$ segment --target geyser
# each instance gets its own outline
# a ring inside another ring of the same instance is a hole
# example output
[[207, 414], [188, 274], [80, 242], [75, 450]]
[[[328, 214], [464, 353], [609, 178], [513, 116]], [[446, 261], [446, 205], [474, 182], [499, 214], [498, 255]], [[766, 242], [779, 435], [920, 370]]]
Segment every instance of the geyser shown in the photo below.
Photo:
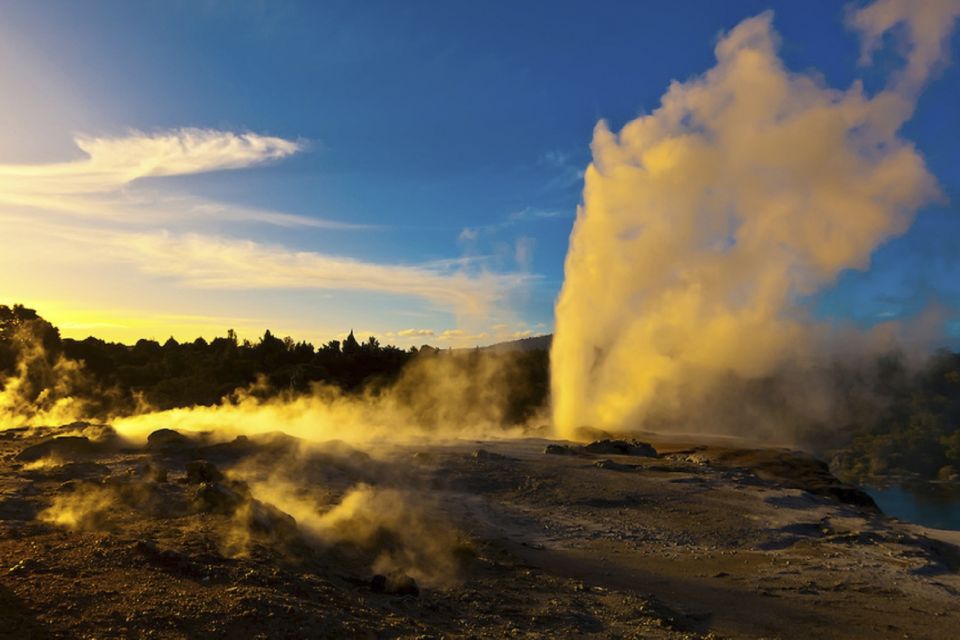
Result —
[[[565, 279], [556, 309], [556, 331], [551, 354], [553, 413], [558, 433], [570, 437], [582, 424], [611, 430], [691, 422], [689, 407], [722, 397], [719, 386], [761, 380], [789, 369], [793, 375], [827, 358], [833, 329], [806, 316], [801, 300], [833, 282], [843, 270], [868, 268], [871, 254], [882, 242], [907, 230], [918, 208], [940, 196], [937, 185], [916, 148], [897, 133], [912, 113], [918, 92], [943, 54], [960, 3], [884, 0], [850, 14], [850, 24], [863, 34], [864, 62], [889, 30], [901, 28], [906, 46], [904, 70], [892, 74], [882, 90], [869, 95], [858, 80], [845, 90], [830, 89], [818, 74], [790, 72], [779, 57], [771, 11], [746, 20], [722, 37], [716, 45], [716, 65], [698, 78], [671, 84], [659, 108], [626, 124], [618, 134], [601, 121], [595, 130], [583, 194], [565, 263]], [[869, 350], [867, 336], [843, 339], [852, 352]], [[727, 408], [746, 416], [747, 407], [726, 401]], [[830, 402], [812, 391], [820, 411]]]

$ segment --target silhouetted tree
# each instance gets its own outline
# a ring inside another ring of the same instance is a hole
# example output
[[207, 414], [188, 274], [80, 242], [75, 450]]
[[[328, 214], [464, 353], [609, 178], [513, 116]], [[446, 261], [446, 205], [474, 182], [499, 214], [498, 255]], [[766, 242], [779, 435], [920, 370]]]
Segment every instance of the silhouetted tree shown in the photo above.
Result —
[[357, 341], [354, 336], [353, 330], [351, 330], [346, 338], [343, 343], [342, 348], [342, 352], [346, 355], [351, 355], [355, 353], [359, 350], [359, 345]]

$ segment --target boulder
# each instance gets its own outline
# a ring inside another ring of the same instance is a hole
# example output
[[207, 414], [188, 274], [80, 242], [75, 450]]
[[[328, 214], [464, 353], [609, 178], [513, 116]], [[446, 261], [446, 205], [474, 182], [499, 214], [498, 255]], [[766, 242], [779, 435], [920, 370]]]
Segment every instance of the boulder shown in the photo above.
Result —
[[228, 485], [220, 482], [204, 483], [197, 489], [195, 496], [199, 507], [202, 511], [227, 515], [233, 515], [246, 501], [248, 496]]
[[370, 583], [371, 590], [377, 593], [381, 593], [395, 595], [404, 595], [419, 596], [420, 590], [415, 580], [411, 577], [401, 572], [396, 572], [386, 575], [378, 574], [372, 577]]
[[85, 436], [59, 436], [25, 448], [16, 456], [16, 460], [23, 462], [33, 462], [45, 458], [53, 457], [66, 460], [81, 458], [89, 458], [96, 457], [102, 447]]
[[556, 444], [548, 444], [544, 450], [544, 454], [553, 455], [578, 456], [584, 455], [580, 450], [573, 447]]
[[192, 443], [191, 439], [175, 430], [167, 428], [163, 428], [154, 431], [148, 435], [146, 448], [150, 450], [167, 450], [188, 447]]
[[194, 460], [186, 463], [186, 482], [191, 484], [212, 483], [218, 483], [224, 479], [223, 473], [214, 465], [206, 460]]
[[637, 468], [633, 465], [624, 464], [608, 459], [596, 461], [595, 466], [602, 469], [618, 471], [632, 471]]
[[250, 531], [257, 533], [285, 539], [292, 538], [297, 532], [296, 519], [272, 505], [252, 498], [241, 512], [243, 517], [244, 523]]
[[610, 439], [603, 439], [591, 443], [583, 447], [585, 451], [597, 454], [638, 456], [643, 457], [657, 457], [657, 452], [653, 446], [648, 443], [637, 441], [614, 440]]
[[479, 461], [480, 460], [505, 460], [509, 459], [507, 456], [480, 448], [473, 452], [472, 457]]

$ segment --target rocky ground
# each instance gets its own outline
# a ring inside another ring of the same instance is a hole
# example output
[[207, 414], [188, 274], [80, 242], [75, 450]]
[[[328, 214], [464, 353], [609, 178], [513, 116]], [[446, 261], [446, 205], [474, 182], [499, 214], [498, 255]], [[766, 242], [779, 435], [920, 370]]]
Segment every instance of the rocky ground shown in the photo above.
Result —
[[312, 445], [278, 434], [222, 441], [161, 430], [146, 443], [128, 443], [103, 427], [75, 425], [53, 428], [0, 431], [0, 638], [302, 638], [479, 638], [956, 638], [960, 629], [960, 554], [951, 535], [900, 523], [884, 517], [865, 495], [835, 480], [820, 462], [793, 451], [655, 441], [652, 447], [618, 440], [586, 446], [532, 439], [355, 448], [339, 443]]

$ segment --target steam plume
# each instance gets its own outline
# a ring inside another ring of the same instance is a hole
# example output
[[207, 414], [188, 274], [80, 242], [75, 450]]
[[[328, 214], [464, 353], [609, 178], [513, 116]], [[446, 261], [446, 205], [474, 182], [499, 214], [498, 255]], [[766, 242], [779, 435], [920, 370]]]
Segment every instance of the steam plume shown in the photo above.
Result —
[[384, 388], [372, 389], [361, 395], [345, 394], [335, 387], [317, 383], [309, 394], [284, 394], [264, 399], [263, 380], [248, 389], [240, 389], [219, 405], [181, 408], [116, 418], [112, 423], [119, 433], [134, 439], [143, 439], [153, 430], [166, 427], [191, 431], [211, 431], [219, 438], [279, 431], [312, 441], [341, 440], [354, 443], [386, 441], [399, 442], [496, 435], [517, 435], [523, 430], [518, 424], [533, 416], [522, 415], [516, 408], [524, 403], [522, 396], [530, 385], [529, 374], [507, 355], [466, 353], [423, 355], [407, 365], [398, 380]]
[[16, 348], [16, 360], [13, 375], [7, 376], [0, 375], [0, 429], [25, 425], [66, 424], [89, 416], [95, 412], [95, 408], [89, 398], [94, 396], [94, 391], [104, 397], [107, 393], [96, 388], [88, 377], [81, 364], [47, 348], [39, 333], [42, 329], [43, 321], [27, 322], [13, 331], [12, 340]]
[[551, 357], [554, 422], [562, 434], [571, 435], [581, 424], [613, 429], [637, 427], [653, 415], [682, 422], [688, 405], [715, 393], [720, 380], [757, 381], [786, 367], [810, 366], [825, 343], [827, 329], [806, 318], [799, 302], [833, 281], [843, 269], [865, 269], [876, 246], [907, 230], [917, 209], [939, 196], [937, 184], [917, 150], [897, 133], [912, 112], [918, 92], [944, 54], [951, 23], [960, 10], [957, 0], [918, 3], [884, 0], [852, 14], [849, 21], [864, 35], [864, 61], [886, 32], [898, 26], [906, 32], [905, 67], [876, 95], [867, 95], [859, 81], [846, 90], [830, 89], [817, 74], [789, 72], [780, 59], [770, 11], [743, 21], [716, 44], [716, 65], [700, 77], [671, 84], [658, 109], [627, 124], [617, 135], [600, 121], [592, 142], [593, 161], [586, 171], [583, 203], [578, 212], [565, 265], [565, 280], [556, 308], [556, 332]]

